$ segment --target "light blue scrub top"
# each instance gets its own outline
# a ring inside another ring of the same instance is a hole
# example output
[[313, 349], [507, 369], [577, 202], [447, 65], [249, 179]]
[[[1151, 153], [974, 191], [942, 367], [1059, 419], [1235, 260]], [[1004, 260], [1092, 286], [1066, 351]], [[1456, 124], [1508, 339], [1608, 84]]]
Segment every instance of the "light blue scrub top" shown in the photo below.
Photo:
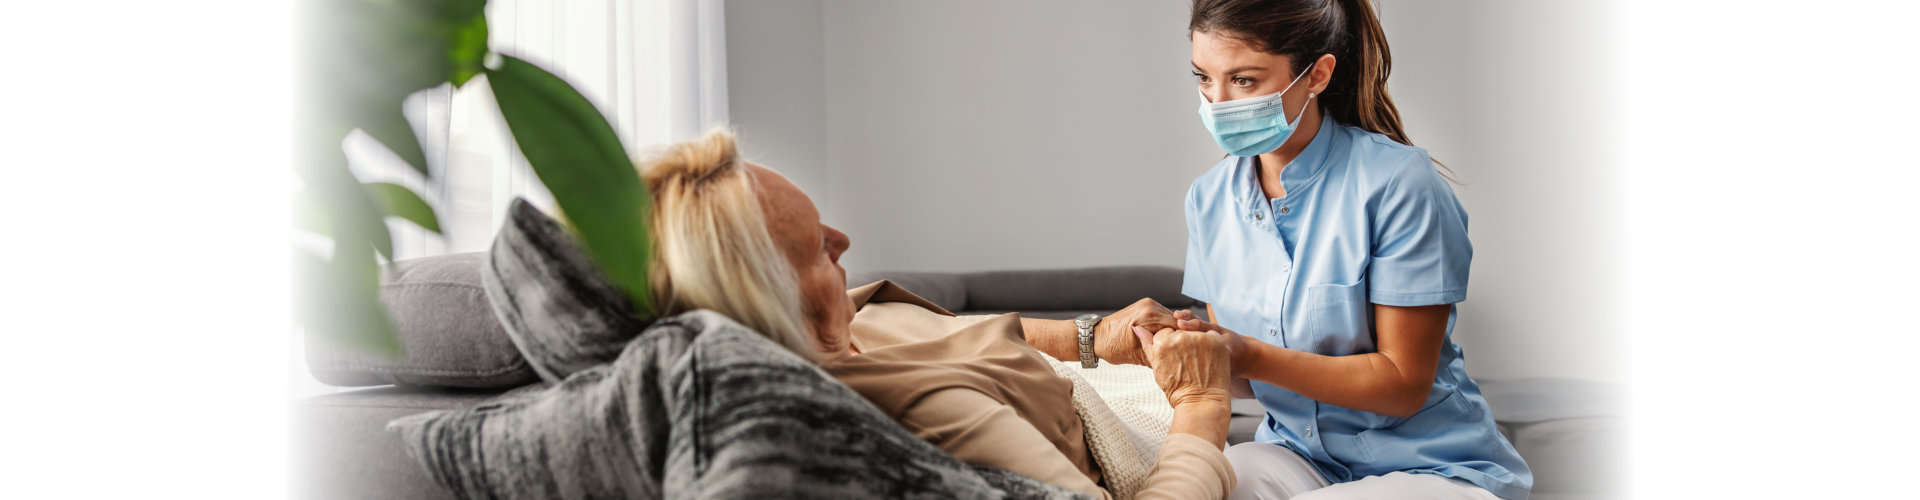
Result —
[[[1375, 352], [1372, 305], [1413, 306], [1452, 304], [1465, 300], [1472, 248], [1467, 236], [1467, 216], [1423, 149], [1398, 143], [1385, 136], [1338, 123], [1327, 117], [1304, 152], [1280, 172], [1286, 196], [1268, 200], [1258, 182], [1252, 158], [1227, 157], [1193, 183], [1186, 199], [1188, 245], [1183, 294], [1212, 305], [1220, 326], [1276, 346], [1338, 357]], [[1255, 439], [1289, 448], [1306, 459], [1330, 482], [1341, 483], [1396, 471], [1436, 474], [1468, 481], [1508, 500], [1526, 499], [1532, 483], [1531, 471], [1499, 431], [1478, 386], [1466, 375], [1461, 348], [1451, 340], [1455, 314], [1449, 312], [1446, 340], [1425, 406], [1410, 418], [1393, 417], [1319, 402], [1258, 380], [1250, 384], [1267, 411]]]

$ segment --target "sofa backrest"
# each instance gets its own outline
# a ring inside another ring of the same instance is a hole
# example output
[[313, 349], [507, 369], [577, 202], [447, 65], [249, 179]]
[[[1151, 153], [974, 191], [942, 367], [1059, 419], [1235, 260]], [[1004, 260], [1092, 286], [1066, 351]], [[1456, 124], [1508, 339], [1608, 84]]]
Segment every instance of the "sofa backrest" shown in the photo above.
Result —
[[892, 271], [854, 273], [849, 275], [848, 286], [855, 287], [883, 279], [888, 280], [959, 315], [1019, 312], [1028, 317], [1062, 319], [1084, 313], [1109, 314], [1144, 298], [1151, 298], [1172, 309], [1199, 308], [1201, 304], [1181, 294], [1182, 269], [1162, 266], [1110, 266], [1085, 268], [966, 272], [914, 272]]
[[[482, 388], [513, 388], [537, 380], [521, 354], [508, 339], [480, 286], [480, 268], [487, 254], [481, 252], [438, 256], [397, 262], [382, 284], [381, 299], [393, 318], [407, 354], [395, 359], [365, 353], [309, 335], [307, 350], [309, 369], [320, 381], [337, 386], [397, 385]], [[1110, 314], [1142, 298], [1152, 298], [1172, 309], [1203, 307], [1179, 292], [1183, 273], [1178, 268], [1149, 266], [1116, 266], [1083, 268], [973, 272], [886, 272], [860, 273], [849, 276], [850, 288], [885, 278], [957, 314], [996, 314], [1016, 311], [1033, 318], [1066, 319], [1085, 313]]]

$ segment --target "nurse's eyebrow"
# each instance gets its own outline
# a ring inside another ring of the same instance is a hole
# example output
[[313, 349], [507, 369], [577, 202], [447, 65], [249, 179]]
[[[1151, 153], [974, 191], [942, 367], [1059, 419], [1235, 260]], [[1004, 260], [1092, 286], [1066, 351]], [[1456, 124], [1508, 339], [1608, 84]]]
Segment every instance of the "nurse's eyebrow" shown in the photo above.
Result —
[[[1268, 69], [1263, 66], [1241, 66], [1229, 70], [1224, 73], [1229, 75], [1252, 71], [1264, 71]], [[1189, 62], [1193, 65], [1194, 70], [1204, 73], [1206, 71], [1202, 70], [1196, 63]]]

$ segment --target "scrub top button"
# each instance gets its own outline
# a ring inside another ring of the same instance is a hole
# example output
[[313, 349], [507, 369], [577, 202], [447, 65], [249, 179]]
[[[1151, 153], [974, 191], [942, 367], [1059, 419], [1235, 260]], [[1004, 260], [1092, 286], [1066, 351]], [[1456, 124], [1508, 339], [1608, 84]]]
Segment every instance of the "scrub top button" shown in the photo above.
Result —
[[1280, 208], [1279, 213], [1283, 215], [1285, 215], [1290, 213], [1290, 208], [1285, 206], [1284, 206]]

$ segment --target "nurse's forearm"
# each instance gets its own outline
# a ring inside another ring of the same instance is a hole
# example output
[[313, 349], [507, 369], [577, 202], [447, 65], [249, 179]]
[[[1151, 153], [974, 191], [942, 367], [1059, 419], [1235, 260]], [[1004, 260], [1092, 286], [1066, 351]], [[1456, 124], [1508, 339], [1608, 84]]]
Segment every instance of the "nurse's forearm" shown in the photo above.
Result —
[[1252, 391], [1248, 378], [1236, 377], [1231, 382], [1229, 386], [1229, 393], [1233, 398], [1250, 399], [1257, 397]]
[[1328, 356], [1289, 349], [1258, 342], [1248, 342], [1253, 360], [1241, 376], [1281, 387], [1320, 402], [1347, 408], [1400, 417], [1409, 416], [1418, 411], [1425, 399], [1433, 372], [1427, 372], [1424, 380], [1401, 369], [1388, 357], [1378, 352], [1345, 356]]
[[1433, 384], [1452, 309], [1451, 305], [1415, 306], [1391, 306], [1374, 304], [1375, 352], [1355, 355], [1329, 356], [1288, 349], [1240, 336], [1216, 325], [1202, 322], [1189, 326], [1225, 331], [1231, 346], [1236, 346], [1236, 366], [1242, 378], [1257, 380], [1287, 389], [1317, 401], [1347, 408], [1403, 417], [1416, 413], [1424, 404]]

